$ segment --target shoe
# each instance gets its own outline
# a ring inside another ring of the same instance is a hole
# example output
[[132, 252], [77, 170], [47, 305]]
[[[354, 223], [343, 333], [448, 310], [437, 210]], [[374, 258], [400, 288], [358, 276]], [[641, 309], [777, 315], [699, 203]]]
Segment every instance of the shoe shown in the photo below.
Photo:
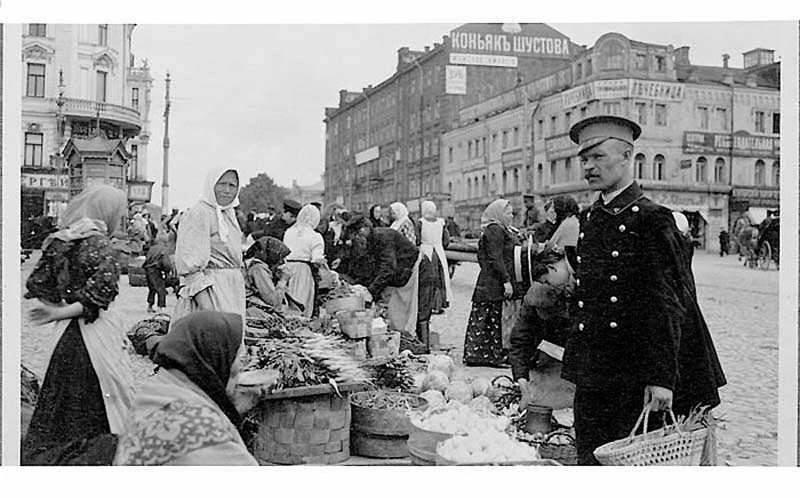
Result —
[[155, 313], [155, 311], [152, 305], [149, 305], [147, 308], [147, 312], [150, 313]]

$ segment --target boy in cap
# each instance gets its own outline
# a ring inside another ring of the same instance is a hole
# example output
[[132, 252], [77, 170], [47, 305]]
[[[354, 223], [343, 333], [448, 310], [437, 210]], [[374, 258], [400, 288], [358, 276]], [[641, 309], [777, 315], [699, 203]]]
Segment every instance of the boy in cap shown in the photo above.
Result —
[[591, 188], [600, 192], [597, 201], [581, 213], [575, 272], [575, 312], [564, 355], [563, 377], [576, 384], [574, 406], [579, 465], [597, 465], [593, 452], [598, 446], [628, 436], [643, 408], [653, 411], [673, 410], [677, 414], [685, 415], [698, 405], [712, 407], [720, 403], [717, 389], [726, 383], [711, 337], [697, 302], [693, 276], [686, 262], [679, 233], [670, 210], [649, 200], [632, 177], [633, 144], [641, 132], [640, 126], [630, 120], [615, 116], [594, 116], [576, 123], [570, 131], [570, 138], [577, 144], [584, 175]]

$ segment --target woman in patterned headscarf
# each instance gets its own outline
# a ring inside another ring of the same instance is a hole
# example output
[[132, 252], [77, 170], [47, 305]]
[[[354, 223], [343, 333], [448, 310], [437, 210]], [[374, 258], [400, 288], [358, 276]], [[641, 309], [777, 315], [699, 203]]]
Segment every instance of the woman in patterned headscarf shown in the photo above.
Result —
[[245, 319], [245, 287], [242, 269], [243, 263], [241, 243], [241, 232], [234, 209], [238, 204], [239, 176], [236, 170], [224, 167], [208, 173], [199, 202], [181, 216], [178, 232], [175, 256], [176, 271], [185, 281], [173, 314], [173, 322], [193, 311], [210, 310], [238, 313]]
[[132, 369], [123, 325], [112, 305], [118, 293], [119, 269], [116, 252], [108, 238], [120, 227], [127, 208], [127, 198], [121, 190], [104, 185], [89, 188], [71, 201], [62, 216], [61, 229], [49, 236], [43, 243], [41, 258], [28, 279], [26, 298], [41, 301], [29, 314], [34, 325], [53, 324], [51, 348], [46, 351], [47, 367], [38, 401], [22, 446], [22, 464], [27, 465], [110, 464], [116, 443], [114, 435], [120, 433], [132, 399], [133, 381]]
[[286, 260], [286, 266], [289, 277], [287, 293], [294, 302], [302, 315], [310, 318], [314, 313], [317, 283], [315, 274], [317, 266], [325, 264], [323, 237], [316, 230], [321, 218], [320, 212], [315, 206], [308, 204], [301, 209], [294, 225], [287, 229], [283, 239], [284, 243], [291, 251]]
[[416, 233], [414, 224], [409, 217], [409, 212], [406, 206], [400, 202], [395, 202], [390, 205], [393, 221], [390, 227], [404, 235], [411, 242], [416, 245], [417, 241]]
[[282, 268], [291, 250], [279, 240], [273, 237], [266, 236], [255, 241], [245, 254], [245, 263], [247, 306], [247, 317], [262, 318], [267, 314], [274, 312], [283, 312], [285, 305], [285, 295], [288, 275]]
[[242, 344], [242, 318], [237, 314], [199, 310], [175, 322], [171, 331], [160, 343], [154, 358], [158, 370], [137, 391], [125, 429], [121, 434], [114, 464], [119, 465], [257, 465], [257, 461], [248, 452], [240, 435], [241, 415], [253, 407], [262, 391], [269, 386], [260, 386], [244, 391], [237, 383], [246, 352]]

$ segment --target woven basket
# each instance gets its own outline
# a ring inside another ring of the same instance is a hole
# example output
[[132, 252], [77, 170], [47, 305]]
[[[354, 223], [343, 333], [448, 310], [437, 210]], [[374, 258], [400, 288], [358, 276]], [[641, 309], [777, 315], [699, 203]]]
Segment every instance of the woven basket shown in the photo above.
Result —
[[[298, 396], [274, 397], [274, 393], [260, 403], [258, 417], [258, 431], [253, 441], [253, 452], [257, 460], [263, 464], [316, 464], [323, 465], [339, 463], [348, 459], [350, 455], [350, 435], [351, 413], [349, 394], [343, 392], [341, 396], [324, 386], [317, 389], [305, 389], [316, 394]], [[284, 390], [287, 391], [298, 391], [304, 388]], [[345, 390], [340, 386], [340, 392]]]
[[635, 435], [640, 426], [646, 431], [649, 412], [646, 406], [631, 433], [627, 438], [611, 442], [601, 446], [594, 451], [594, 456], [602, 465], [611, 466], [696, 466], [700, 465], [703, 450], [708, 434], [708, 428], [703, 428], [688, 432], [680, 431], [671, 409], [669, 412], [673, 425], [652, 432]]
[[[577, 450], [573, 436], [567, 432], [563, 431], [553, 431], [546, 436], [543, 442], [539, 447], [539, 451], [541, 459], [549, 459], [554, 460], [563, 465], [577, 465]], [[561, 435], [566, 436], [571, 440], [570, 444], [557, 445], [549, 442], [555, 435]]]

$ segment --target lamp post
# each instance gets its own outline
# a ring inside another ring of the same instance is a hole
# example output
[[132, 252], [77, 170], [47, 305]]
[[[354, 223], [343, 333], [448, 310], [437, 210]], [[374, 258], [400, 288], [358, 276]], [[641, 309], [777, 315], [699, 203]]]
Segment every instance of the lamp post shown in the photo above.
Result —
[[[58, 95], [56, 99], [57, 111], [56, 110], [58, 138], [58, 148], [55, 157], [55, 165], [56, 187], [60, 192], [61, 188], [61, 175], [65, 160], [63, 153], [64, 142], [66, 131], [66, 119], [63, 112], [63, 107], [65, 104], [64, 92], [65, 93], [65, 86], [63, 76], [63, 67], [59, 71]], [[56, 218], [60, 218], [61, 211], [60, 206], [61, 201], [59, 200], [55, 210]]]
[[168, 156], [170, 144], [169, 139], [169, 124], [170, 96], [169, 94], [171, 78], [168, 71], [165, 79], [166, 87], [165, 100], [164, 123], [163, 156], [162, 187], [162, 214], [169, 214], [169, 185], [168, 162]]

